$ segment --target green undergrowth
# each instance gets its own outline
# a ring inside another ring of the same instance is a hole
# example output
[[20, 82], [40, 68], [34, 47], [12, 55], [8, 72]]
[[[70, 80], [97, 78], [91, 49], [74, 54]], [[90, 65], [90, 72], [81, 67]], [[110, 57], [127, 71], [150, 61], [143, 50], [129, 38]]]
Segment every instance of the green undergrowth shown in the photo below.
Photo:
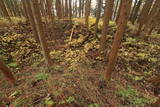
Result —
[[155, 98], [153, 96], [149, 96], [144, 94], [129, 86], [125, 88], [118, 87], [118, 89], [116, 93], [118, 97], [119, 96], [121, 99], [122, 103], [124, 103], [124, 105], [129, 105], [131, 107], [145, 107], [153, 102], [154, 102]]

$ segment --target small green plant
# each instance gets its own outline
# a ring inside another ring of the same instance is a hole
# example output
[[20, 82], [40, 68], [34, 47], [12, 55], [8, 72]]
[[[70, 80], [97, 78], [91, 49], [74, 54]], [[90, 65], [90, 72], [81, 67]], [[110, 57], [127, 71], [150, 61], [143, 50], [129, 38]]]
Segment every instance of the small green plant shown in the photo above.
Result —
[[55, 102], [51, 100], [50, 96], [49, 98], [46, 98], [44, 102], [45, 104], [49, 105], [53, 105]]
[[75, 98], [73, 96], [69, 96], [66, 101], [66, 102], [70, 104], [71, 103], [75, 101]]
[[151, 99], [148, 95], [147, 97], [142, 94], [136, 90], [131, 87], [126, 87], [128, 88], [119, 88], [117, 92], [117, 95], [121, 97], [123, 101], [125, 101], [130, 102], [128, 103], [132, 106], [140, 107], [144, 107], [148, 104], [151, 103]]
[[39, 73], [35, 76], [36, 80], [46, 80], [47, 79], [49, 75], [45, 73], [41, 72], [43, 73]]
[[87, 106], [88, 107], [101, 107], [96, 103], [94, 103]]

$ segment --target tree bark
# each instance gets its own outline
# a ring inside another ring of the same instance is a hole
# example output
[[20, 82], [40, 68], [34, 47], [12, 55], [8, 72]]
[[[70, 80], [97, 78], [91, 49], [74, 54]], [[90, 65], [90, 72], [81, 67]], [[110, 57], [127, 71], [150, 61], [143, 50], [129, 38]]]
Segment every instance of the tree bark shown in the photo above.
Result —
[[113, 12], [114, 0], [107, 0], [107, 4], [105, 8], [105, 11], [103, 21], [103, 27], [101, 39], [100, 38], [100, 43], [99, 53], [100, 55], [101, 51], [103, 51], [105, 47], [106, 37], [106, 36], [108, 32], [109, 20], [110, 22]]
[[152, 4], [154, 0], [147, 0], [143, 8], [139, 18], [139, 20], [138, 18], [139, 26], [137, 34], [139, 35], [142, 29], [144, 24], [146, 23], [148, 16], [149, 11], [150, 11]]
[[39, 43], [40, 41], [38, 36], [38, 32], [37, 32], [35, 23], [32, 10], [31, 9], [31, 5], [29, 1], [30, 0], [25, 0], [24, 3], [25, 3], [27, 12], [29, 17], [29, 21], [34, 35], [35, 40]]
[[0, 62], [0, 69], [6, 78], [10, 83], [15, 84], [16, 82], [16, 80], [12, 74], [9, 68], [1, 61]]
[[139, 1], [136, 7], [135, 12], [134, 12], [132, 17], [131, 20], [132, 24], [134, 24], [136, 20], [138, 15], [138, 10], [139, 12], [142, 2], [142, 0], [139, 0]]
[[90, 12], [91, 4], [91, 0], [86, 0], [85, 7], [85, 23], [88, 29], [89, 26], [89, 20]]
[[114, 12], [113, 18], [116, 19], [116, 15], [118, 7], [118, 5], [120, 0], [117, 0]]
[[96, 16], [95, 29], [95, 33], [97, 33], [98, 29], [99, 19], [100, 21], [101, 10], [102, 4], [102, 0], [97, 0], [98, 4], [97, 11], [96, 12]]
[[30, 0], [31, 6], [33, 13], [36, 26], [37, 31], [39, 36], [40, 42], [42, 49], [43, 54], [45, 59], [45, 61], [48, 66], [51, 65], [51, 59], [49, 54], [49, 50], [47, 44], [46, 39], [44, 35], [44, 31], [42, 21], [39, 7], [38, 2], [38, 0]]
[[106, 73], [106, 82], [108, 82], [111, 78], [111, 77], [114, 67], [115, 64], [117, 59], [118, 50], [121, 44], [121, 40], [123, 35], [124, 35], [126, 26], [127, 24], [128, 17], [130, 12], [132, 1], [130, 0], [122, 0], [122, 7], [119, 18], [118, 27], [116, 32], [114, 36], [114, 39], [111, 50], [109, 57], [109, 60]]
[[160, 0], [156, 0], [150, 12], [146, 21], [147, 22], [143, 24], [146, 25], [144, 29], [144, 33], [145, 35], [150, 33], [150, 29], [154, 28], [154, 24], [155, 26], [158, 20], [156, 19], [158, 19], [160, 15], [159, 16], [160, 12]]
[[11, 19], [7, 10], [6, 5], [4, 1], [5, 0], [0, 0], [0, 8], [2, 11], [4, 16], [11, 22]]
[[135, 0], [134, 3], [134, 5], [131, 12], [129, 20], [131, 20], [135, 11], [138, 0]]

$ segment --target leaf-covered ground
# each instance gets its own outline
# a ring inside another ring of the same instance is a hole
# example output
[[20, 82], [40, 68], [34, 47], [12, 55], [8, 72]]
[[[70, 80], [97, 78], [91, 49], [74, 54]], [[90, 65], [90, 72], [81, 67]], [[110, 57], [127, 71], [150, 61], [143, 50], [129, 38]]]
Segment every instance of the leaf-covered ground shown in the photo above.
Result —
[[104, 50], [104, 54], [97, 56], [97, 51], [99, 47], [100, 34], [102, 26], [102, 22], [100, 22], [98, 34], [94, 34], [94, 28], [93, 24], [95, 19], [91, 18], [89, 31], [83, 24], [83, 19], [74, 19], [73, 25], [71, 25], [66, 21], [61, 21], [57, 23], [54, 29], [55, 31], [55, 37], [53, 34], [51, 26], [45, 29], [45, 34], [49, 47], [52, 60], [54, 64], [48, 68], [45, 66], [43, 57], [41, 53], [41, 49], [39, 44], [35, 42], [30, 26], [23, 21], [17, 18], [13, 18], [16, 24], [10, 24], [4, 19], [0, 19], [1, 26], [0, 27], [0, 59], [2, 60], [10, 67], [18, 81], [16, 86], [10, 86], [5, 79], [3, 75], [0, 75], [0, 99], [1, 103], [15, 107], [20, 107], [35, 106], [42, 107], [46, 106], [61, 107], [133, 107], [148, 107], [155, 102], [158, 98], [160, 87], [159, 77], [160, 73], [160, 34], [153, 34], [148, 37], [143, 37], [135, 34], [137, 27], [132, 25], [129, 22], [126, 30], [118, 56], [118, 60], [115, 67], [111, 82], [106, 86], [104, 79], [106, 65], [107, 65], [109, 53], [114, 34], [116, 30], [116, 25], [114, 22], [110, 22], [109, 33], [107, 36], [106, 46], [106, 50]]

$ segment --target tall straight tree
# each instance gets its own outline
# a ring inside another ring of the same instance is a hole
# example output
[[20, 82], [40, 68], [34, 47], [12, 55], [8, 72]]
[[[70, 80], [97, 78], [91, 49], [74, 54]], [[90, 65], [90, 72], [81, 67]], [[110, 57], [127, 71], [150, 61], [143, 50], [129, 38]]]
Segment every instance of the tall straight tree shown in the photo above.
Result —
[[91, 0], [86, 0], [85, 7], [85, 23], [88, 28], [89, 26], [89, 19], [91, 6]]
[[102, 0], [97, 0], [98, 6], [97, 4], [96, 16], [95, 29], [96, 34], [97, 33], [99, 21], [100, 20], [101, 10], [102, 4]]
[[134, 5], [131, 12], [129, 20], [131, 20], [131, 18], [132, 18], [135, 11], [138, 0], [135, 0], [134, 3]]
[[103, 26], [102, 35], [100, 40], [100, 44], [99, 53], [99, 55], [101, 51], [104, 50], [105, 46], [106, 38], [106, 36], [108, 32], [109, 21], [110, 21], [112, 16], [114, 3], [114, 0], [107, 0], [107, 3], [105, 7], [105, 11], [103, 21]]
[[124, 35], [126, 26], [127, 26], [127, 23], [131, 7], [132, 1], [133, 0], [122, 0], [122, 5], [120, 14], [119, 18], [118, 27], [116, 33], [115, 33], [113, 42], [111, 50], [109, 57], [109, 60], [106, 73], [106, 82], [107, 82], [111, 79], [111, 75], [113, 71], [115, 63], [116, 63], [117, 58], [118, 50], [121, 44], [121, 40], [123, 35]]
[[130, 20], [131, 20], [132, 24], [134, 24], [137, 18], [138, 14], [139, 11], [142, 3], [142, 0], [139, 0], [134, 12]]
[[116, 0], [116, 5], [115, 6], [113, 18], [116, 19], [116, 14], [118, 9], [118, 5], [120, 0]]
[[31, 6], [33, 13], [36, 26], [37, 31], [39, 36], [40, 42], [42, 49], [43, 54], [45, 59], [45, 61], [48, 66], [51, 65], [51, 59], [49, 54], [49, 50], [47, 44], [44, 33], [42, 21], [41, 17], [40, 10], [38, 2], [38, 0], [30, 0]]
[[122, 4], [122, 0], [120, 0], [120, 4], [119, 5], [117, 14], [116, 18], [116, 22], [118, 25], [118, 22], [121, 10]]
[[68, 0], [65, 0], [65, 17], [68, 18], [69, 14], [69, 8], [68, 3], [69, 5]]
[[30, 4], [29, 0], [24, 0], [25, 6], [26, 4], [26, 9], [29, 17], [29, 21], [34, 35], [35, 40], [39, 43], [40, 41], [38, 35], [38, 33], [36, 29], [36, 25], [34, 20], [33, 13], [31, 8], [31, 4]]
[[11, 19], [7, 10], [6, 4], [5, 4], [4, 0], [0, 0], [0, 8], [2, 11], [4, 16], [10, 21], [11, 21]]
[[62, 11], [61, 8], [62, 10], [61, 5], [61, 1], [60, 0], [56, 0], [56, 10], [58, 18], [61, 19], [62, 17]]
[[82, 11], [81, 13], [82, 7], [82, 0], [79, 0], [79, 17], [81, 17]]
[[144, 31], [145, 34], [149, 34], [151, 29], [152, 31], [155, 25], [155, 22], [156, 24], [158, 20], [156, 20], [160, 18], [159, 17], [160, 11], [159, 13], [160, 9], [160, 0], [156, 0], [148, 16], [148, 17]]
[[69, 0], [69, 18], [71, 24], [72, 18], [72, 0]]
[[139, 26], [137, 34], [141, 34], [140, 33], [143, 28], [143, 25], [146, 23], [148, 16], [150, 10], [152, 6], [152, 4], [154, 0], [147, 0], [143, 8], [139, 18], [138, 21], [139, 22]]

